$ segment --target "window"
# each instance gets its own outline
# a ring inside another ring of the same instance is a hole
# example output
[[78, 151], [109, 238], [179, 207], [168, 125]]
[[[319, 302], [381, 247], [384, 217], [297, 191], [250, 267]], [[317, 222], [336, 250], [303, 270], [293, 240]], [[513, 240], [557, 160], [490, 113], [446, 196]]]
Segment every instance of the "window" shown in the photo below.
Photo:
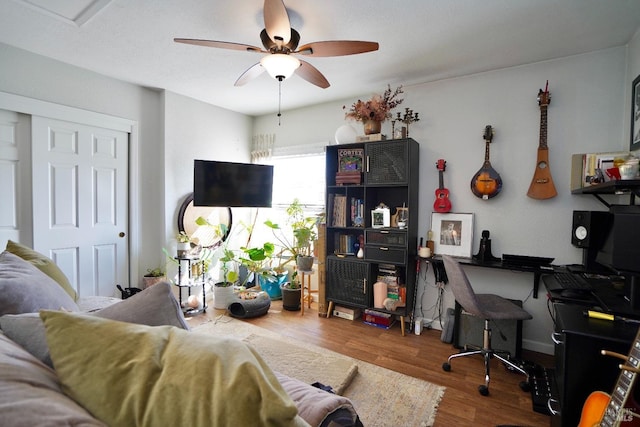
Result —
[[306, 216], [315, 216], [324, 212], [325, 194], [325, 156], [323, 147], [312, 147], [309, 153], [294, 153], [288, 152], [280, 153], [276, 150], [269, 163], [274, 165], [274, 176], [272, 200], [272, 209], [260, 209], [252, 238], [252, 245], [263, 241], [273, 241], [273, 236], [270, 229], [261, 225], [268, 219], [282, 227], [286, 227], [287, 218], [285, 210], [296, 197], [304, 207]]

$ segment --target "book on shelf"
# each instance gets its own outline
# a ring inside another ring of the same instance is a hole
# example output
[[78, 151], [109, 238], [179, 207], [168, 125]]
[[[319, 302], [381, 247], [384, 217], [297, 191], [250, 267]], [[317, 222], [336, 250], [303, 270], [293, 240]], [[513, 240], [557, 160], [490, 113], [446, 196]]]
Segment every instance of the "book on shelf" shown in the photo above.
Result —
[[380, 133], [375, 134], [365, 135], [360, 135], [356, 137], [356, 142], [369, 142], [386, 140], [386, 136]]
[[362, 315], [364, 323], [370, 324], [376, 326], [387, 328], [391, 327], [395, 322], [395, 316], [391, 314], [377, 311], [370, 309], [366, 309]]
[[350, 222], [351, 226], [356, 227], [364, 227], [364, 202], [361, 198], [352, 197], [350, 203]]
[[332, 226], [339, 227], [346, 227], [346, 195], [336, 194], [333, 197], [332, 222]]

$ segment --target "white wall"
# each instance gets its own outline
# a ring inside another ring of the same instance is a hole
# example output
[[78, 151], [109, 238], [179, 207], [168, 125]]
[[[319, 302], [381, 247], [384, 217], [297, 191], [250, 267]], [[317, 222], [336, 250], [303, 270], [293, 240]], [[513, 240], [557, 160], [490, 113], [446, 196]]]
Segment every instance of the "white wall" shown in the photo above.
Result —
[[130, 173], [135, 186], [134, 191], [138, 198], [131, 203], [132, 215], [130, 227], [137, 235], [131, 243], [132, 286], [136, 286], [138, 281], [147, 269], [163, 265], [165, 261], [162, 248], [169, 245], [177, 230], [177, 211], [185, 195], [193, 190], [192, 164], [193, 158], [209, 158], [245, 161], [249, 159], [248, 148], [253, 120], [246, 116], [179, 96], [127, 83], [5, 45], [0, 43], [0, 91], [133, 120], [138, 122], [138, 150], [131, 153]]
[[[624, 126], [628, 108], [624, 101], [627, 88], [626, 48], [615, 48], [586, 54], [405, 88], [405, 100], [400, 108], [409, 107], [420, 114], [421, 121], [410, 126], [410, 136], [420, 143], [420, 217], [412, 220], [418, 220], [420, 234], [424, 237], [429, 228], [435, 189], [438, 185], [437, 159], [443, 158], [448, 162], [444, 180], [451, 193], [453, 211], [475, 213], [475, 230], [472, 251], [477, 253], [481, 230], [490, 230], [493, 254], [499, 256], [505, 253], [554, 257], [557, 264], [580, 263], [582, 253], [570, 244], [572, 210], [604, 210], [604, 206], [590, 196], [571, 195], [569, 190], [571, 153], [624, 150], [629, 145]], [[533, 282], [532, 274], [470, 267], [465, 269], [478, 292], [495, 292], [507, 297], [526, 301], [524, 306], [536, 319], [524, 324], [524, 347], [552, 354], [550, 337], [552, 323], [547, 310], [544, 286], [538, 299], [529, 298]], [[276, 145], [296, 145], [333, 139], [334, 131], [345, 123], [342, 105], [350, 106], [355, 99], [284, 112], [280, 128], [272, 114], [255, 119], [255, 133], [276, 133]], [[547, 78], [552, 99], [548, 110], [548, 140], [551, 172], [559, 195], [551, 200], [534, 200], [526, 196], [534, 171], [539, 140], [540, 112], [536, 98], [539, 89], [544, 88]], [[471, 178], [482, 165], [484, 158], [483, 129], [490, 123], [496, 131], [491, 148], [491, 163], [500, 174], [504, 183], [501, 194], [487, 201], [474, 197], [469, 188]], [[428, 286], [418, 304], [425, 308], [431, 307], [436, 299], [436, 291]], [[446, 301], [448, 306], [453, 306], [453, 298], [447, 290]], [[383, 126], [383, 133], [390, 133], [391, 124], [387, 121]], [[433, 285], [433, 274], [427, 274], [428, 283]], [[424, 317], [433, 318], [433, 311], [427, 311]], [[361, 124], [351, 123], [360, 133]]]

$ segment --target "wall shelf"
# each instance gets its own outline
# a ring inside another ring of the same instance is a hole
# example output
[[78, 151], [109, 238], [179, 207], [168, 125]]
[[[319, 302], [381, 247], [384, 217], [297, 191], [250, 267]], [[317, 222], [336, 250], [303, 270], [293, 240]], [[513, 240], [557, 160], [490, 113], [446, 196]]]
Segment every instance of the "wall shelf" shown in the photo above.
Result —
[[618, 180], [605, 182], [584, 187], [578, 189], [572, 190], [571, 194], [590, 194], [595, 197], [608, 208], [612, 205], [601, 196], [606, 194], [621, 195], [629, 194], [629, 205], [634, 205], [636, 196], [640, 196], [640, 179], [635, 179], [633, 180]]

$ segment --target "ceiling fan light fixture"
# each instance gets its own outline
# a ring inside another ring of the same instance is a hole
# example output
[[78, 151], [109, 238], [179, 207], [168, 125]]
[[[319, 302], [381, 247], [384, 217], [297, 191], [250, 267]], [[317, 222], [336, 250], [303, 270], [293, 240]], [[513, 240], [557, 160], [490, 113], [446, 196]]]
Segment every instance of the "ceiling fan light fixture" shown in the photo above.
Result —
[[266, 55], [260, 60], [261, 65], [265, 68], [269, 75], [273, 78], [280, 81], [289, 78], [301, 64], [299, 60], [291, 55], [278, 53], [274, 54]]

